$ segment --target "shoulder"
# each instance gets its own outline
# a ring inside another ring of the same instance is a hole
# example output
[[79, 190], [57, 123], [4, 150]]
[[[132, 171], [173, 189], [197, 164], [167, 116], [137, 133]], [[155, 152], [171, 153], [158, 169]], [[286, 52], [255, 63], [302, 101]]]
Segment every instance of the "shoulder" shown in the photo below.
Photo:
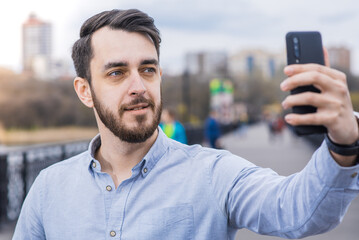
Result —
[[90, 164], [91, 159], [90, 154], [86, 151], [67, 159], [54, 164], [46, 168], [41, 171], [41, 175], [46, 178], [49, 176], [49, 181], [57, 181], [55, 180], [61, 181], [71, 176], [79, 174], [82, 169], [88, 169], [88, 165]]
[[41, 200], [44, 208], [47, 202], [56, 201], [53, 199], [62, 199], [63, 197], [76, 194], [79, 190], [74, 188], [76, 185], [79, 189], [79, 183], [83, 188], [86, 182], [89, 182], [90, 176], [91, 176], [89, 168], [91, 158], [87, 151], [70, 158], [54, 164], [42, 170], [36, 178], [34, 183], [32, 184], [31, 189], [32, 195], [37, 195], [41, 196]]
[[169, 149], [168, 153], [171, 154], [176, 153], [180, 154], [182, 158], [190, 161], [194, 161], [202, 166], [206, 166], [210, 168], [229, 168], [238, 170], [247, 167], [251, 167], [255, 165], [245, 159], [233, 154], [226, 150], [221, 150], [210, 148], [204, 147], [198, 144], [192, 145], [183, 144], [179, 142], [169, 139]]
[[85, 161], [90, 160], [90, 156], [88, 152], [89, 151], [85, 151], [81, 153], [64, 160], [59, 162], [52, 165], [47, 168], [48, 170], [52, 169], [61, 168], [67, 168], [71, 167], [72, 168], [76, 166], [83, 165], [85, 164]]

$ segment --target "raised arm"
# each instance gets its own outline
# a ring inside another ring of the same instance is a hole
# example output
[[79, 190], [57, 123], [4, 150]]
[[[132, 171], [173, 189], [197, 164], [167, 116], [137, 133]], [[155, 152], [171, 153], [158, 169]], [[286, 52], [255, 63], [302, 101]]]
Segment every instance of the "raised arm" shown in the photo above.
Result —
[[[282, 82], [281, 87], [282, 91], [288, 91], [300, 86], [313, 85], [321, 91], [321, 93], [307, 92], [288, 96], [282, 104], [285, 109], [301, 105], [311, 105], [317, 107], [317, 112], [310, 114], [289, 114], [284, 118], [290, 125], [323, 125], [327, 127], [328, 131], [328, 137], [330, 141], [337, 145], [354, 146], [359, 139], [359, 133], [358, 124], [354, 114], [345, 74], [329, 67], [328, 53], [324, 48], [324, 53], [326, 66], [315, 64], [290, 65], [285, 68], [284, 71], [288, 78]], [[356, 164], [357, 153], [350, 156], [341, 155], [331, 151], [333, 157], [340, 166], [352, 166]]]

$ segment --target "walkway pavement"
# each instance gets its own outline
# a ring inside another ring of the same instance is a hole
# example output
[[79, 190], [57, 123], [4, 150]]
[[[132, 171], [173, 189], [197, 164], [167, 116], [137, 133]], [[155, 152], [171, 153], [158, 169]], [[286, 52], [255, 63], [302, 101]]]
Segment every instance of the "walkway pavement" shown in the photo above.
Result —
[[0, 240], [11, 240], [11, 238], [12, 238], [15, 226], [15, 223], [7, 223], [9, 224], [0, 225]]
[[[277, 136], [277, 138], [270, 138], [265, 124], [258, 124], [249, 128], [246, 136], [239, 136], [237, 132], [225, 136], [222, 140], [222, 144], [233, 153], [245, 158], [259, 166], [271, 168], [282, 175], [289, 175], [303, 169], [307, 162], [310, 158], [315, 149], [307, 142], [301, 138], [292, 135], [290, 131], [286, 129], [281, 136]], [[330, 232], [317, 236], [305, 238], [307, 240], [359, 240], [359, 198], [355, 198], [341, 224], [335, 229]], [[244, 229], [237, 232], [236, 240], [278, 240], [281, 238], [275, 237], [261, 236]]]

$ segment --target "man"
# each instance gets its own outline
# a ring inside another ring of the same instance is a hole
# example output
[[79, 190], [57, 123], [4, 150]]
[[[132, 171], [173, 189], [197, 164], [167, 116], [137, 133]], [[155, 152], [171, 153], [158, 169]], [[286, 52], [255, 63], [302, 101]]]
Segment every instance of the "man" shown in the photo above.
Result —
[[306, 167], [300, 173], [287, 177], [282, 177], [268, 169], [263, 169], [226, 151], [183, 145], [166, 137], [158, 127], [161, 110], [161, 99], [160, 88], [162, 71], [159, 66], [159, 33], [151, 18], [137, 10], [114, 10], [97, 14], [85, 22], [81, 29], [80, 38], [73, 46], [73, 58], [78, 76], [74, 81], [74, 87], [81, 101], [94, 110], [100, 134], [91, 141], [88, 151], [43, 170], [34, 183], [25, 201], [15, 230], [14, 239], [137, 239], [233, 239], [237, 229], [244, 228], [263, 234], [292, 238], [297, 238], [328, 231], [338, 224], [352, 199], [356, 197], [359, 189], [357, 172], [359, 167], [356, 163], [357, 149], [355, 143], [359, 138], [358, 125], [353, 113], [344, 74], [328, 67], [313, 65], [295, 65], [285, 68], [285, 73], [289, 76], [281, 85], [282, 90], [287, 91], [300, 85], [313, 84], [321, 90], [322, 94], [306, 93], [288, 97], [283, 103], [284, 109], [296, 105], [316, 105], [318, 113], [301, 116], [290, 114], [285, 119], [291, 124], [324, 124], [328, 129], [329, 139], [316, 151]]

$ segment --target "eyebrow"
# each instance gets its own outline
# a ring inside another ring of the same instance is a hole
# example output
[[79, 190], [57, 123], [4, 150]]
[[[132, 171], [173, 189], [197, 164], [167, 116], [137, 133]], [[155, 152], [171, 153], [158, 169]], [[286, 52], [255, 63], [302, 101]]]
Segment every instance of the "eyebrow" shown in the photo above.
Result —
[[120, 67], [128, 66], [128, 63], [127, 62], [123, 62], [119, 61], [120, 62], [110, 62], [105, 65], [104, 64], [103, 70], [105, 71], [111, 68]]
[[[105, 71], [111, 68], [120, 67], [125, 67], [129, 65], [128, 62], [120, 61], [116, 62], [110, 62], [105, 65], [104, 64], [103, 70]], [[154, 59], [145, 59], [140, 62], [140, 65], [148, 65], [152, 64], [157, 66], [158, 64], [158, 60]]]
[[142, 63], [139, 65], [147, 65], [152, 64], [157, 66], [158, 64], [158, 60], [154, 59], [146, 59], [140, 62]]

